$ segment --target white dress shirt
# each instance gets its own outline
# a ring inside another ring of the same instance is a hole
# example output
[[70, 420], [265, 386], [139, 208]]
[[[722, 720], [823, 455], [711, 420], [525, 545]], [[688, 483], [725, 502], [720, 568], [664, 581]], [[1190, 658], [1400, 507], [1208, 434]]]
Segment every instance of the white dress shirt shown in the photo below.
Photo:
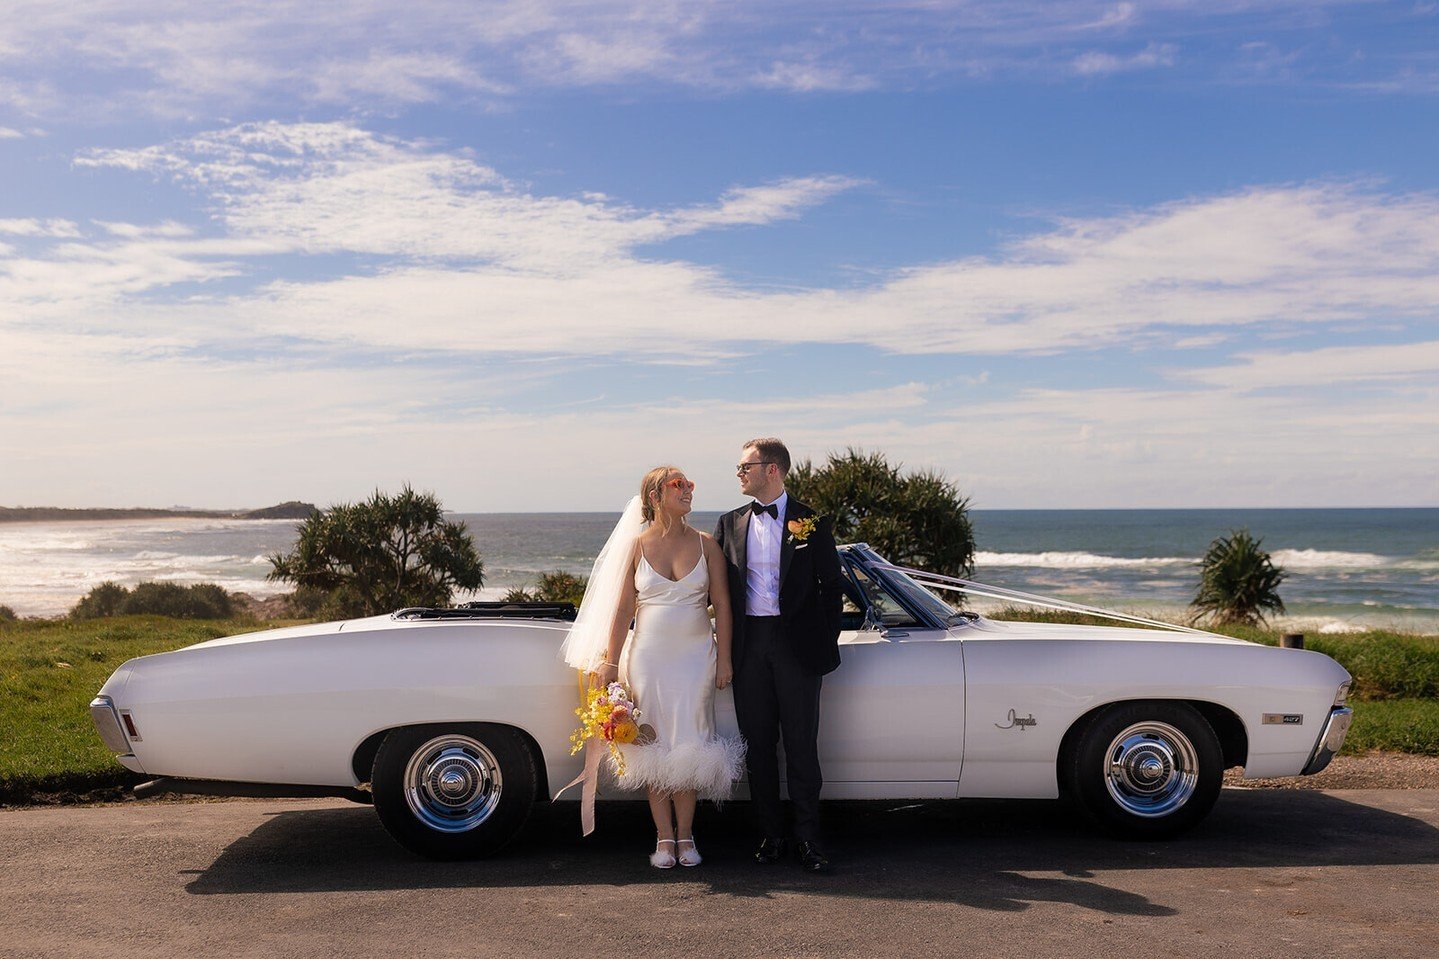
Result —
[[773, 518], [767, 513], [752, 513], [747, 531], [746, 614], [753, 616], [780, 616], [779, 593], [780, 559], [783, 524], [788, 497], [785, 491], [773, 503], [778, 509], [778, 518]]

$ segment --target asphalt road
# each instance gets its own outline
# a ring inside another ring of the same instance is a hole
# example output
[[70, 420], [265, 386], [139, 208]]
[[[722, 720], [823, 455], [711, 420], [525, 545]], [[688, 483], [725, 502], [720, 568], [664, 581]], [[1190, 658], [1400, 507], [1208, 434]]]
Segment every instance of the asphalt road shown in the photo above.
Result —
[[1217, 957], [1439, 956], [1439, 790], [1313, 792], [1227, 789], [1211, 818], [1182, 840], [1159, 844], [1117, 842], [1089, 833], [1056, 804], [1025, 802], [834, 803], [825, 807], [836, 874], [812, 878], [789, 866], [751, 866], [744, 804], [702, 809], [698, 831], [704, 866], [661, 872], [647, 866], [648, 816], [639, 804], [601, 804], [598, 834], [582, 841], [573, 804], [543, 810], [504, 856], [478, 863], [440, 864], [416, 859], [389, 840], [370, 809], [338, 801], [251, 801], [193, 804], [146, 804], [0, 811], [0, 957], [44, 957], [368, 957], [546, 957], [750, 956], [1023, 957], [1118, 955]]

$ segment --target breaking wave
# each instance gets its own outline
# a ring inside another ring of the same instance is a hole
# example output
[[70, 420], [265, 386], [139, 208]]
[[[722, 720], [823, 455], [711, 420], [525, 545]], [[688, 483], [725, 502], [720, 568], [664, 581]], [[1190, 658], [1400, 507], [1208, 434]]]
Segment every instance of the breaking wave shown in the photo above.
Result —
[[1144, 557], [1134, 558], [1106, 556], [1084, 552], [1057, 551], [1034, 553], [1010, 553], [979, 551], [975, 555], [975, 566], [980, 567], [1014, 567], [1064, 569], [1091, 569], [1125, 567], [1150, 567], [1182, 565], [1196, 563], [1197, 559], [1181, 557]]
[[[975, 562], [976, 567], [1003, 567], [1065, 570], [1070, 569], [1144, 568], [1191, 566], [1200, 562], [1200, 557], [1127, 557], [1109, 556], [1079, 551], [1049, 551], [1032, 553], [976, 551]], [[1395, 568], [1416, 569], [1439, 568], [1439, 562], [1425, 559], [1400, 560], [1375, 553], [1309, 549], [1277, 549], [1271, 555], [1274, 563], [1289, 570], [1346, 570]]]
[[1362, 552], [1331, 551], [1311, 549], [1281, 549], [1271, 552], [1271, 558], [1275, 564], [1288, 569], [1370, 569], [1391, 566], [1396, 562], [1393, 558], [1373, 553]]

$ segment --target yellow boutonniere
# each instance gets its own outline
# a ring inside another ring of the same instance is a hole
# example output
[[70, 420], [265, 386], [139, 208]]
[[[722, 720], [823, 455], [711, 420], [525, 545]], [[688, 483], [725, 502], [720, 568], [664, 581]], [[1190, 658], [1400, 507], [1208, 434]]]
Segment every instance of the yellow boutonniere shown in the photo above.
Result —
[[814, 516], [805, 518], [788, 521], [787, 526], [792, 538], [798, 542], [805, 542], [814, 531], [817, 525], [817, 520]]

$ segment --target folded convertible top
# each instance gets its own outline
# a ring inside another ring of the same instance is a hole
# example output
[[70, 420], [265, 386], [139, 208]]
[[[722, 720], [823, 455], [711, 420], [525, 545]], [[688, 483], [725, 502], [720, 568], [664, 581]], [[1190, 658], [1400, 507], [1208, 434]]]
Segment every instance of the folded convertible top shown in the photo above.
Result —
[[578, 611], [572, 603], [487, 601], [468, 603], [453, 607], [412, 607], [399, 610], [392, 614], [392, 618], [399, 620], [465, 620], [488, 619], [554, 619], [573, 622]]

